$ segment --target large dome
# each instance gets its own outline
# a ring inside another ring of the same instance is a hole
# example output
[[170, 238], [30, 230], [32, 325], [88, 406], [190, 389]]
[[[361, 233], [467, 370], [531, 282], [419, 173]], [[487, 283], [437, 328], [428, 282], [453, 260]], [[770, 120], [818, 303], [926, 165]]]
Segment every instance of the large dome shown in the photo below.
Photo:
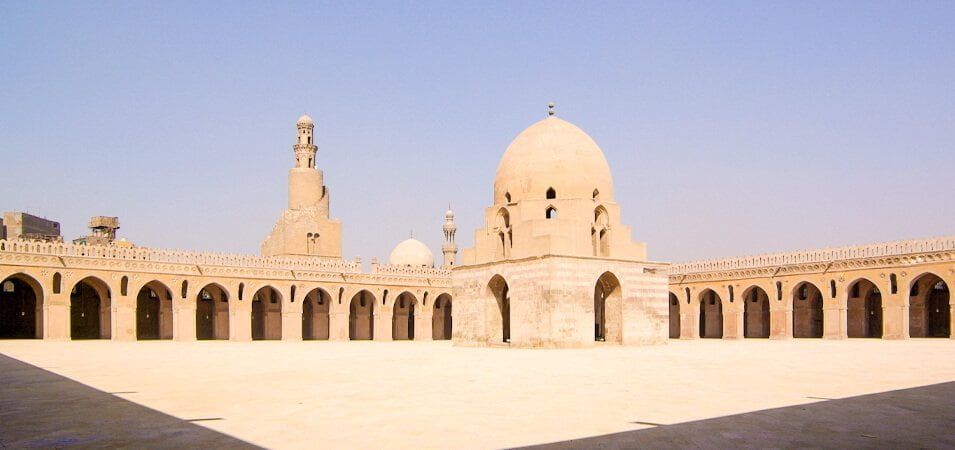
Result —
[[398, 244], [391, 253], [389, 260], [392, 265], [423, 267], [433, 267], [434, 263], [434, 258], [432, 253], [426, 245], [412, 237]]
[[509, 202], [504, 195], [509, 194], [511, 202], [527, 199], [546, 199], [548, 189], [553, 188], [558, 199], [577, 198], [593, 198], [595, 189], [602, 199], [612, 200], [612, 178], [609, 166], [603, 153], [591, 137], [575, 125], [556, 117], [551, 116], [532, 125], [519, 134], [510, 144], [499, 163], [494, 184], [494, 204]]

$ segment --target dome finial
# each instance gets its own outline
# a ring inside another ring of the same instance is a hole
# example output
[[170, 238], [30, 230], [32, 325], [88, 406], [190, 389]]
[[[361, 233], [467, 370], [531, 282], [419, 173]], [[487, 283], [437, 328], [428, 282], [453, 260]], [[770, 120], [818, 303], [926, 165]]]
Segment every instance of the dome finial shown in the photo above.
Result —
[[555, 116], [555, 103], [553, 102], [549, 102], [547, 106], [548, 106], [548, 116]]

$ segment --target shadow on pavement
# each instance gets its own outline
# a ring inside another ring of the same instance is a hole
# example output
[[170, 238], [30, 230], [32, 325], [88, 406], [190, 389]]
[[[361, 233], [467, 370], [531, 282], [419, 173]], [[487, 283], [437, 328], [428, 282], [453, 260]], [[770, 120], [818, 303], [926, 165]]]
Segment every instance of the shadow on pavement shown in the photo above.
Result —
[[0, 354], [0, 448], [59, 448], [63, 447], [140, 448], [259, 448], [232, 437], [145, 407], [15, 359]]
[[[955, 381], [921, 387], [773, 409], [696, 421], [527, 447], [545, 449], [608, 448], [861, 448], [955, 448]], [[649, 424], [638, 418], [634, 418], [634, 424]]]

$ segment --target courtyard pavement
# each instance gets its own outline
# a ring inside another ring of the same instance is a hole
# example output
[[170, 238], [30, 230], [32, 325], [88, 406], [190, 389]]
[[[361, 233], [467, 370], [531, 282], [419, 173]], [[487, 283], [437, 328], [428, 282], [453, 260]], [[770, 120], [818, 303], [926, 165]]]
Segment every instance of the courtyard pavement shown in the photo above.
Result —
[[843, 341], [802, 340], [676, 341], [653, 347], [602, 347], [576, 350], [536, 350], [457, 348], [446, 342], [132, 342], [86, 341], [72, 342], [0, 341], [0, 447], [168, 447], [235, 448], [245, 446], [277, 448], [493, 448], [543, 445], [556, 448], [735, 447], [955, 447], [955, 340], [912, 340], [904, 341], [853, 340]]

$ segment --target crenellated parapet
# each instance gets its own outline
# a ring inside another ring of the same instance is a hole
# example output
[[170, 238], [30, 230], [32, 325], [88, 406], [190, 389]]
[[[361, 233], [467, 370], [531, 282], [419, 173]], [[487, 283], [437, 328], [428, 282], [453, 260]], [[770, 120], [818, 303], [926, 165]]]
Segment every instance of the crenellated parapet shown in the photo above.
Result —
[[446, 278], [450, 279], [451, 275], [451, 269], [437, 267], [412, 266], [384, 264], [372, 264], [372, 273], [382, 275], [392, 275], [418, 277], [437, 278]]
[[295, 271], [347, 273], [361, 273], [361, 262], [344, 260], [339, 258], [263, 256], [209, 252], [198, 252], [141, 247], [125, 248], [110, 246], [84, 245], [17, 240], [0, 240], [0, 262], [27, 264], [33, 262], [42, 265], [51, 264], [89, 266], [89, 268], [135, 270], [155, 270], [164, 272], [201, 273], [208, 275], [249, 275], [252, 270], [256, 276], [274, 276]]

